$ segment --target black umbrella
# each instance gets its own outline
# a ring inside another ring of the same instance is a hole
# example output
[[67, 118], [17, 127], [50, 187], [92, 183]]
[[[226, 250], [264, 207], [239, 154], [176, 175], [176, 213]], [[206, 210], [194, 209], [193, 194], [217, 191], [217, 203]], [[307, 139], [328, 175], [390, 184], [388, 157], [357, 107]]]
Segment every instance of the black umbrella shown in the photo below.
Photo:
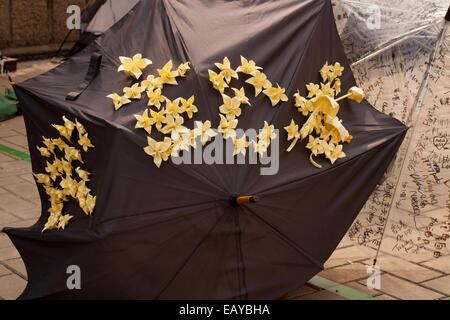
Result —
[[[44, 212], [35, 226], [22, 229], [5, 229], [22, 256], [27, 268], [29, 282], [21, 298], [144, 298], [157, 299], [180, 298], [276, 298], [303, 284], [323, 268], [323, 264], [335, 248], [393, 158], [408, 129], [400, 122], [377, 111], [364, 100], [360, 103], [343, 99], [339, 116], [354, 138], [345, 148], [346, 157], [332, 164], [321, 160], [322, 170], [312, 166], [304, 142], [299, 142], [293, 151], [285, 152], [289, 145], [284, 131], [280, 130], [279, 170], [276, 175], [260, 175], [261, 165], [218, 164], [176, 165], [170, 161], [163, 163], [159, 169], [142, 149], [148, 144], [146, 131], [135, 129], [135, 114], [141, 114], [147, 105], [147, 98], [138, 100], [115, 111], [107, 95], [133, 83], [128, 76], [117, 72], [119, 56], [131, 57], [138, 52], [154, 61], [144, 72], [144, 76], [153, 73], [171, 58], [175, 66], [190, 60], [191, 70], [178, 86], [164, 87], [164, 95], [170, 99], [195, 95], [199, 112], [185, 125], [192, 129], [195, 121], [211, 120], [214, 128], [219, 124], [218, 108], [222, 98], [209, 82], [208, 70], [227, 56], [234, 67], [239, 65], [241, 55], [256, 61], [270, 79], [285, 88], [290, 101], [273, 107], [263, 94], [251, 99], [252, 107], [245, 109], [239, 120], [239, 128], [262, 128], [265, 120], [281, 130], [294, 119], [300, 123], [302, 118], [292, 105], [292, 96], [299, 89], [303, 96], [306, 83], [320, 81], [319, 70], [325, 62], [339, 62], [346, 68], [341, 78], [343, 91], [353, 87], [355, 83], [337, 34], [330, 1], [299, 1], [295, 0], [246, 2], [216, 0], [205, 5], [202, 1], [140, 1], [127, 16], [81, 53], [50, 72], [15, 86], [23, 107], [34, 173], [45, 172], [45, 162], [35, 147], [42, 144], [42, 136], [56, 137], [57, 133], [49, 124], [60, 124], [62, 115], [83, 124], [95, 148], [84, 156], [84, 165], [92, 173], [89, 187], [97, 197], [95, 210], [92, 217], [86, 216], [74, 200], [63, 209], [74, 216], [66, 229], [41, 232], [48, 218], [49, 203], [44, 189], [40, 187]], [[81, 290], [67, 290], [67, 268], [74, 265], [81, 269]]]

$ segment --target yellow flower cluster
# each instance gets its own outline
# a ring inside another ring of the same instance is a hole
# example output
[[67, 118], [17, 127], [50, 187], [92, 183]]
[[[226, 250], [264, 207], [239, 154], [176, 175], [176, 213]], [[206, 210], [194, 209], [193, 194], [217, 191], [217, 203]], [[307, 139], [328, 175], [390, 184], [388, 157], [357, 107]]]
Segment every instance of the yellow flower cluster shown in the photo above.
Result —
[[[66, 141], [62, 138], [52, 139], [43, 137], [43, 143], [44, 147], [36, 146], [42, 157], [50, 158], [45, 169], [46, 173], [33, 174], [39, 184], [43, 186], [48, 196], [51, 205], [48, 211], [50, 215], [42, 231], [57, 229], [64, 229], [73, 217], [68, 214], [63, 215], [64, 202], [68, 202], [70, 197], [77, 200], [81, 209], [88, 215], [92, 215], [95, 207], [96, 197], [91, 195], [91, 191], [88, 187], [90, 173], [75, 165], [77, 162], [83, 164], [82, 151], [88, 152], [90, 148], [94, 148], [83, 125], [76, 120], [73, 122], [63, 116], [64, 125], [52, 125]], [[80, 149], [70, 146], [73, 132], [76, 129], [78, 133], [78, 145], [82, 148]], [[57, 156], [60, 154], [61, 158]]]
[[[338, 62], [333, 65], [325, 64], [320, 71], [323, 82], [319, 85], [312, 83], [307, 84], [308, 95], [306, 98], [301, 96], [298, 90], [294, 96], [295, 100], [294, 105], [303, 116], [308, 116], [307, 120], [301, 128], [292, 119], [290, 125], [284, 128], [288, 134], [287, 141], [294, 140], [286, 151], [290, 152], [294, 147], [298, 141], [309, 137], [306, 147], [311, 150], [310, 161], [316, 167], [321, 168], [322, 166], [315, 162], [312, 157], [323, 154], [333, 165], [337, 159], [347, 156], [343, 151], [343, 142], [351, 143], [352, 137], [342, 124], [342, 121], [337, 116], [340, 107], [338, 101], [347, 98], [352, 99], [360, 103], [365, 95], [359, 87], [352, 87], [347, 94], [335, 100], [335, 96], [341, 92], [341, 80], [337, 77], [341, 76], [344, 69]], [[314, 132], [317, 137], [314, 137]]]
[[285, 94], [285, 89], [278, 87], [272, 87], [272, 83], [268, 80], [266, 75], [259, 70], [263, 70], [252, 60], [248, 61], [245, 57], [241, 56], [241, 64], [235, 71], [231, 66], [229, 59], [225, 57], [222, 63], [215, 63], [216, 67], [221, 71], [218, 73], [209, 69], [209, 79], [215, 89], [221, 93], [222, 97], [223, 103], [219, 108], [221, 121], [217, 130], [222, 134], [224, 139], [232, 138], [234, 142], [234, 155], [242, 154], [246, 156], [246, 149], [252, 144], [255, 151], [263, 155], [270, 145], [272, 139], [276, 138], [273, 125], [270, 127], [266, 121], [264, 128], [258, 137], [258, 142], [254, 141], [248, 141], [245, 135], [238, 139], [235, 130], [238, 124], [238, 118], [242, 113], [241, 105], [245, 104], [251, 106], [249, 99], [245, 94], [245, 89], [230, 88], [235, 92], [233, 98], [225, 94], [225, 89], [228, 88], [232, 78], [239, 79], [238, 73], [242, 73], [252, 76], [245, 82], [254, 86], [255, 92], [255, 98], [262, 92], [270, 99], [272, 106], [276, 106], [280, 101], [288, 101], [288, 97]]

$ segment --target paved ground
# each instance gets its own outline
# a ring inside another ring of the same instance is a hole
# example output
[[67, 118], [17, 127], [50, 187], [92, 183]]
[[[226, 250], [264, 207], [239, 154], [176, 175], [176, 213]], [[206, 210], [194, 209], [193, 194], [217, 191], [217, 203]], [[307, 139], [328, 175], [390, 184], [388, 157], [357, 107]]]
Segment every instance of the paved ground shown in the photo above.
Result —
[[[378, 300], [407, 299], [442, 299], [450, 297], [450, 256], [434, 259], [428, 256], [422, 259], [418, 258], [414, 261], [410, 261], [399, 256], [395, 256], [383, 251], [378, 260], [382, 270], [381, 283], [381, 290], [369, 290], [366, 286], [368, 275], [366, 269], [371, 263], [376, 251], [367, 247], [357, 246], [346, 236], [326, 264], [323, 272], [309, 284], [302, 287], [287, 295], [287, 299], [312, 300], [338, 299], [373, 297]], [[5, 152], [0, 152], [0, 226], [18, 227], [32, 225], [38, 218], [40, 214], [40, 202], [35, 184], [31, 174], [31, 164], [19, 158]], [[27, 274], [20, 256], [5, 234], [0, 234], [0, 299], [15, 299], [23, 290], [26, 285]], [[26, 133], [22, 117], [18, 117], [0, 124], [0, 144], [24, 152], [28, 152]], [[19, 65], [19, 72], [12, 75], [19, 81], [40, 73], [55, 66], [48, 60], [34, 62], [27, 62]], [[5, 76], [0, 76], [0, 91], [8, 85]]]

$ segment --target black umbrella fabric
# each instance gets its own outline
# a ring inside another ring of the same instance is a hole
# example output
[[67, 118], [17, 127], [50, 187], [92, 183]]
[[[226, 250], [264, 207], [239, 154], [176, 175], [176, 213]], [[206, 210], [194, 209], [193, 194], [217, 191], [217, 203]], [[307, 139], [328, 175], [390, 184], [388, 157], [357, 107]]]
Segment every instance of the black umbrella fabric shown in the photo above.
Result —
[[[299, 142], [292, 152], [284, 151], [291, 145], [283, 128], [292, 120], [304, 119], [293, 106], [292, 97], [297, 90], [305, 95], [305, 84], [320, 81], [319, 70], [325, 62], [339, 62], [346, 68], [341, 78], [343, 92], [354, 86], [355, 82], [337, 34], [330, 0], [305, 1], [143, 0], [122, 20], [82, 52], [52, 71], [17, 85], [16, 90], [24, 112], [34, 173], [45, 172], [45, 161], [36, 149], [44, 136], [56, 137], [57, 132], [50, 124], [60, 124], [62, 116], [82, 122], [95, 146], [84, 157], [84, 165], [91, 173], [89, 187], [97, 197], [95, 210], [92, 217], [86, 216], [75, 202], [69, 202], [63, 209], [74, 216], [66, 229], [41, 232], [48, 218], [49, 200], [41, 186], [42, 216], [33, 227], [5, 230], [24, 259], [28, 274], [28, 284], [21, 298], [96, 299], [274, 299], [300, 286], [321, 270], [394, 157], [408, 129], [398, 121], [377, 111], [366, 101], [342, 100], [339, 116], [355, 139], [343, 149], [347, 156], [332, 165], [324, 160], [322, 170], [312, 166], [304, 142]], [[234, 67], [239, 65], [241, 55], [257, 62], [271, 81], [279, 83], [291, 100], [274, 108], [263, 94], [251, 99], [252, 107], [245, 109], [239, 120], [240, 129], [262, 128], [265, 120], [280, 130], [279, 171], [274, 175], [260, 175], [262, 165], [238, 164], [175, 164], [169, 161], [157, 168], [143, 149], [147, 144], [147, 135], [144, 130], [136, 130], [134, 114], [141, 114], [147, 105], [147, 98], [135, 101], [116, 111], [106, 96], [132, 84], [131, 79], [118, 71], [120, 56], [132, 57], [136, 52], [154, 61], [144, 72], [144, 78], [172, 59], [175, 66], [190, 60], [192, 68], [177, 86], [164, 86], [164, 95], [170, 99], [195, 95], [199, 112], [185, 125], [193, 129], [195, 121], [211, 120], [214, 128], [219, 124], [218, 108], [222, 98], [209, 82], [208, 70], [227, 56]], [[81, 269], [81, 290], [68, 290], [67, 285], [67, 268], [74, 265]], [[91, 81], [84, 82], [91, 59], [100, 55], [102, 59], [99, 71]], [[255, 195], [259, 202], [236, 205], [229, 199], [234, 195]], [[67, 93], [78, 91], [78, 99], [66, 100]]]

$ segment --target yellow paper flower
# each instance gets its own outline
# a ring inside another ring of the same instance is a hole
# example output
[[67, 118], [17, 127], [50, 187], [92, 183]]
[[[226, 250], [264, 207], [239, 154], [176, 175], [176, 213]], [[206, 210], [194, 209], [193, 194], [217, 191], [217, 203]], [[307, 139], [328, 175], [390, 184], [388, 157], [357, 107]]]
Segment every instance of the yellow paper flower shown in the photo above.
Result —
[[293, 119], [292, 118], [290, 125], [283, 128], [287, 131], [288, 135], [288, 141], [296, 138], [297, 140], [300, 136], [299, 131], [299, 126], [296, 124], [295, 123]]
[[172, 60], [169, 60], [166, 64], [162, 69], [157, 69], [158, 72], [160, 76], [159, 78], [161, 82], [161, 83], [166, 84], [174, 85], [178, 85], [176, 78], [178, 75], [178, 71], [173, 71], [171, 70], [173, 66]]
[[59, 202], [53, 202], [52, 201], [51, 206], [47, 211], [53, 215], [61, 215], [62, 209], [63, 211], [64, 204]]
[[64, 230], [66, 226], [67, 226], [69, 222], [73, 217], [74, 216], [68, 215], [61, 215], [58, 222], [58, 229], [62, 229]]
[[255, 97], [256, 97], [260, 94], [263, 89], [266, 89], [272, 87], [271, 83], [267, 78], [265, 74], [259, 71], [255, 71], [252, 77], [246, 80], [246, 83], [248, 83], [254, 86], [255, 90]]
[[142, 72], [148, 65], [152, 64], [152, 61], [148, 59], [143, 59], [141, 54], [137, 54], [132, 57], [134, 58], [123, 57], [123, 56], [119, 57], [121, 64], [118, 69], [118, 72], [124, 71], [127, 74], [137, 79], [141, 78]]
[[162, 133], [166, 134], [170, 134], [172, 139], [175, 140], [179, 139], [181, 134], [187, 131], [188, 129], [184, 126], [183, 125], [184, 121], [183, 117], [179, 116], [167, 116], [166, 119], [166, 124], [161, 130]]
[[55, 146], [52, 140], [48, 138], [42, 137], [43, 139], [43, 143], [49, 151], [49, 152], [54, 153], [54, 150]]
[[348, 94], [349, 94], [348, 98], [354, 100], [359, 103], [363, 100], [364, 96], [364, 94], [363, 90], [355, 86], [356, 87], [353, 87], [348, 90]]
[[218, 74], [213, 71], [208, 69], [209, 75], [209, 79], [213, 86], [216, 90], [223, 94], [226, 87], [227, 89], [228, 85], [225, 81], [224, 76], [222, 73]]
[[145, 90], [149, 91], [153, 91], [155, 89], [161, 89], [163, 88], [163, 84], [161, 83], [160, 78], [155, 78], [154, 75], [149, 75], [146, 80], [144, 80], [142, 81], [140, 86]]
[[66, 138], [69, 142], [71, 141], [71, 137], [73, 130], [74, 129], [70, 129], [65, 126], [53, 124], [52, 125], [59, 133], [62, 137]]
[[218, 132], [222, 133], [223, 137], [223, 139], [233, 138], [237, 135], [235, 130], [238, 124], [238, 120], [237, 119], [229, 120], [221, 114], [220, 115], [221, 120], [218, 128]]
[[142, 115], [134, 115], [137, 121], [135, 127], [136, 128], [142, 128], [149, 134], [151, 134], [153, 121], [148, 115], [148, 109], [146, 109], [143, 113]]
[[48, 148], [36, 146], [38, 151], [40, 152], [41, 156], [46, 157], [48, 158], [52, 156], [51, 152], [47, 149]]
[[73, 179], [69, 176], [67, 176], [61, 180], [60, 185], [66, 195], [71, 195], [74, 199], [76, 196], [78, 185], [78, 183]]
[[79, 144], [85, 152], [88, 152], [89, 147], [90, 148], [94, 148], [94, 145], [93, 145], [88, 137], [88, 133], [83, 134], [85, 135], [80, 135], [78, 142]]
[[78, 133], [82, 135], [82, 134], [86, 133], [86, 131], [83, 125], [76, 119], [76, 122], [75, 123]]
[[162, 95], [161, 94], [161, 89], [158, 88], [158, 89], [150, 91], [147, 91], [147, 95], [149, 99], [148, 105], [150, 106], [154, 106], [159, 110], [161, 106], [161, 103], [165, 101], [167, 99]]
[[59, 138], [57, 139], [53, 139], [51, 140], [54, 146], [58, 148], [61, 152], [62, 151], [68, 146], [63, 139]]
[[306, 87], [309, 93], [308, 94], [307, 98], [312, 98], [312, 97], [321, 95], [322, 93], [320, 89], [319, 85], [311, 83], [310, 83], [306, 85]]
[[190, 62], [185, 62], [187, 63], [181, 64], [180, 65], [177, 70], [179, 76], [184, 77], [185, 77], [188, 70], [190, 70]]
[[55, 160], [53, 163], [46, 162], [47, 164], [45, 171], [50, 174], [51, 179], [54, 181], [56, 181], [56, 178], [61, 175], [60, 174], [58, 168], [58, 164]]
[[71, 162], [63, 160], [61, 160], [61, 167], [63, 171], [66, 175], [71, 176], [73, 168]]
[[84, 170], [83, 170], [79, 167], [78, 166], [75, 170], [78, 175], [82, 180], [87, 182], [90, 181], [89, 178], [90, 173]]
[[77, 199], [84, 198], [89, 194], [91, 190], [86, 186], [86, 181], [83, 180], [79, 182], [77, 186], [77, 190], [76, 197]]
[[181, 138], [184, 144], [185, 144], [194, 148], [195, 149], [197, 148], [197, 144], [196, 139], [198, 136], [198, 131], [195, 131], [195, 129], [193, 130], [189, 130], [183, 134]]
[[232, 98], [225, 94], [222, 94], [223, 102], [223, 104], [219, 107], [219, 111], [223, 114], [226, 115], [227, 119], [232, 120], [241, 115], [242, 111], [240, 107], [241, 103], [239, 100], [239, 98], [235, 97]]
[[238, 99], [241, 104], [246, 104], [250, 106], [251, 106], [251, 104], [248, 97], [246, 97], [244, 87], [243, 87], [239, 90], [235, 88], [232, 88], [232, 89], [235, 93], [235, 97]]
[[260, 140], [257, 142], [253, 140], [251, 141], [254, 151], [260, 154], [260, 156], [263, 156], [266, 151], [267, 151], [268, 147], [268, 145], [266, 141], [262, 140]]
[[326, 156], [330, 161], [333, 165], [335, 161], [340, 158], [343, 158], [347, 155], [342, 151], [343, 147], [344, 146], [340, 145], [335, 146], [331, 144], [331, 152], [327, 155]]
[[238, 79], [238, 75], [236, 71], [230, 67], [232, 66], [231, 65], [229, 60], [226, 56], [223, 60], [223, 63], [215, 63], [216, 67], [220, 70], [226, 82], [229, 84], [232, 78]]
[[181, 107], [182, 111], [186, 113], [188, 115], [189, 119], [192, 119], [194, 114], [198, 112], [198, 108], [193, 104], [195, 100], [195, 98], [193, 94], [188, 100], [181, 98], [181, 102], [182, 106]]
[[145, 90], [144, 88], [140, 87], [138, 83], [135, 84], [131, 86], [133, 87], [125, 87], [123, 90], [125, 97], [129, 99], [141, 99], [142, 97], [142, 92], [146, 91]]
[[339, 94], [341, 91], [341, 83], [340, 79], [336, 79], [336, 81], [334, 83], [333, 88], [335, 92], [335, 95]]
[[339, 62], [336, 62], [333, 68], [333, 72], [334, 78], [342, 76], [344, 69], [345, 68], [341, 66]]
[[159, 112], [158, 112], [151, 110], [150, 109], [151, 121], [152, 125], [155, 125], [158, 130], [161, 130], [162, 126], [166, 121], [165, 112], [166, 112], [165, 109], [164, 109]]
[[178, 117], [183, 111], [179, 104], [181, 99], [179, 98], [176, 99], [172, 101], [166, 98], [166, 108], [165, 108], [167, 116]]
[[312, 153], [316, 156], [319, 154], [325, 153], [324, 152], [324, 150], [322, 140], [319, 138], [315, 138], [311, 135], [310, 134], [308, 145], [307, 143], [306, 148], [310, 149]]
[[38, 184], [42, 184], [47, 186], [51, 186], [51, 183], [50, 176], [46, 174], [34, 174], [33, 172], [34, 177], [35, 177]]
[[49, 230], [53, 230], [56, 229], [59, 223], [59, 221], [60, 215], [50, 215], [50, 216], [47, 221], [42, 232]]
[[211, 123], [209, 120], [202, 123], [201, 121], [197, 121], [195, 122], [196, 128], [194, 129], [196, 136], [200, 136], [201, 138], [201, 142], [203, 146], [209, 141], [209, 139], [214, 137], [218, 134], [212, 129], [211, 128]]
[[68, 161], [72, 161], [77, 160], [83, 163], [80, 151], [77, 149], [73, 147], [66, 147], [64, 151], [65, 151], [65, 159]]
[[300, 95], [299, 91], [298, 90], [296, 94], [294, 94], [295, 101], [295, 105], [298, 109], [298, 111], [302, 113], [303, 116], [307, 116], [308, 114], [314, 110], [313, 106], [310, 100], [305, 99], [305, 98]]
[[89, 195], [85, 198], [80, 198], [79, 201], [80, 208], [83, 210], [86, 215], [92, 215], [93, 212], [95, 208], [96, 202], [96, 197], [91, 196], [93, 195]]
[[277, 88], [273, 87], [268, 88], [263, 91], [263, 93], [267, 96], [268, 96], [271, 101], [273, 107], [275, 106], [281, 101], [285, 102], [288, 101], [288, 98], [285, 93], [285, 89], [279, 87], [281, 86], [277, 85]]
[[335, 92], [334, 93], [334, 89], [331, 88], [330, 83], [331, 82], [329, 82], [325, 84], [321, 83], [321, 92], [325, 95], [330, 96], [328, 97], [334, 98]]
[[248, 146], [249, 148], [250, 142], [247, 141], [247, 138], [245, 134], [239, 139], [236, 138], [238, 137], [234, 137], [234, 151], [233, 155], [235, 156], [241, 153], [242, 154], [245, 156], [246, 156], [246, 150]]
[[272, 139], [276, 139], [277, 135], [276, 136], [274, 125], [269, 125], [267, 121], [264, 121], [264, 127], [259, 134], [258, 137], [260, 141], [263, 141], [269, 146]]
[[113, 100], [113, 105], [114, 103], [115, 110], [118, 110], [124, 105], [131, 103], [131, 100], [129, 99], [125, 96], [120, 96], [116, 93], [114, 93], [107, 96], [107, 98], [109, 98]]
[[262, 68], [257, 66], [253, 60], [248, 61], [247, 59], [242, 56], [241, 57], [241, 66], [238, 67], [236, 71], [251, 75], [254, 75], [257, 70], [261, 70]]
[[170, 149], [172, 144], [172, 140], [167, 137], [163, 140], [165, 141], [158, 142], [153, 139], [150, 137], [148, 137], [148, 146], [144, 148], [144, 151], [149, 155], [153, 157], [155, 165], [159, 168], [160, 167], [163, 160], [167, 161], [171, 153]]

